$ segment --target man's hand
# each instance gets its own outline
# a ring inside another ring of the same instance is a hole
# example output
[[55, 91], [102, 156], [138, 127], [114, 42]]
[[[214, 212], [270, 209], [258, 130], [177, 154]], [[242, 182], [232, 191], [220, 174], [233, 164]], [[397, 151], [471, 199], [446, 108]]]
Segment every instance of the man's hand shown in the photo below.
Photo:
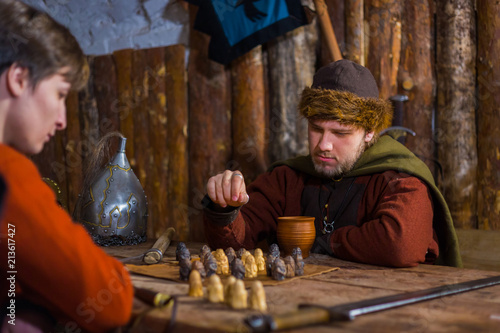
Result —
[[240, 171], [234, 171], [226, 170], [224, 172], [210, 178], [207, 183], [207, 192], [212, 201], [222, 207], [232, 206], [237, 207], [244, 205], [249, 201], [249, 197], [246, 192], [246, 188], [243, 176]]

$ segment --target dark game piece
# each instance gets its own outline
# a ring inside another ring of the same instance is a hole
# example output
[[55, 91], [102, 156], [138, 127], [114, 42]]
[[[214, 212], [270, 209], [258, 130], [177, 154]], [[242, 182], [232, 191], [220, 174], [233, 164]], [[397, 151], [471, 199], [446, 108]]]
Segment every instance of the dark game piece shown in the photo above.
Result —
[[291, 254], [295, 261], [299, 260], [303, 260], [302, 252], [300, 248], [301, 247], [297, 247], [292, 249], [292, 254]]
[[186, 243], [180, 242], [179, 243], [177, 246], [176, 251], [176, 261], [180, 261], [180, 259], [179, 255], [183, 250], [187, 249], [186, 245], [184, 244]]
[[185, 248], [181, 250], [178, 255], [178, 261], [182, 260], [183, 259], [187, 259], [191, 260], [191, 256], [190, 251], [186, 248]]
[[235, 253], [237, 254], [237, 258], [241, 259], [243, 254], [247, 251], [246, 250], [245, 248], [241, 248]]
[[217, 273], [217, 262], [213, 256], [213, 255], [210, 254], [210, 256], [205, 255], [205, 261], [204, 266], [206, 274], [206, 277], [209, 277]]
[[192, 270], [197, 270], [200, 274], [201, 277], [204, 278], [206, 277], [206, 272], [203, 263], [200, 261], [197, 260], [192, 263]]
[[276, 259], [273, 264], [272, 269], [272, 277], [274, 280], [281, 281], [285, 279], [286, 273], [286, 267], [284, 261], [280, 258], [276, 258]]
[[232, 264], [235, 258], [237, 257], [236, 254], [235, 250], [231, 247], [230, 247], [225, 250], [226, 257], [227, 255], [229, 267], [231, 267]]
[[272, 254], [275, 257], [280, 257], [280, 253], [279, 246], [276, 244], [274, 243], [270, 245], [268, 254]]
[[299, 260], [301, 261], [297, 261], [295, 265], [295, 274], [296, 276], [300, 276], [304, 275], [304, 267], [305, 265], [303, 260]]
[[269, 255], [266, 258], [266, 270], [267, 276], [272, 276], [272, 266], [274, 262], [277, 257], [271, 254], [267, 254]]
[[235, 278], [240, 279], [244, 279], [245, 275], [245, 268], [241, 260], [242, 259], [236, 258], [233, 262], [232, 266], [231, 267], [231, 273]]
[[201, 249], [200, 248], [200, 252], [199, 257], [203, 264], [204, 258], [206, 253], [211, 253], [211, 250], [209, 246], [207, 245], [203, 245]]
[[179, 261], [179, 269], [180, 279], [183, 281], [188, 281], [192, 266], [191, 262], [189, 258], [181, 258]]

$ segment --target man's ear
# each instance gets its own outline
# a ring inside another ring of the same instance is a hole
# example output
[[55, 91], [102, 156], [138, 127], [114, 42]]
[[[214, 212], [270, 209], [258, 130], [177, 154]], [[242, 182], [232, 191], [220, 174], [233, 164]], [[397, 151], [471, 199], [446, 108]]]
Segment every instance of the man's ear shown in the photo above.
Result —
[[373, 131], [369, 131], [371, 132], [366, 132], [365, 137], [365, 142], [367, 143], [371, 141], [373, 137], [375, 132]]
[[21, 95], [25, 90], [29, 88], [30, 84], [29, 77], [29, 72], [28, 68], [20, 66], [18, 63], [13, 63], [6, 71], [6, 82], [7, 88], [9, 92], [13, 97], [17, 97]]

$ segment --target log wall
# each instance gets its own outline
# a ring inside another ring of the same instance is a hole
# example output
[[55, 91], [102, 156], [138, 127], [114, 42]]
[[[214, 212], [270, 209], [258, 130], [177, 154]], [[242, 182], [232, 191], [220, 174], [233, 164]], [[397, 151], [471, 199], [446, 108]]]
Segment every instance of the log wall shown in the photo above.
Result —
[[[201, 203], [208, 178], [228, 168], [242, 170], [250, 181], [277, 160], [308, 152], [306, 122], [298, 117], [296, 108], [302, 88], [311, 84], [314, 71], [331, 60], [323, 44], [319, 26], [314, 19], [311, 24], [293, 31], [253, 50], [225, 67], [207, 58], [209, 37], [191, 29], [189, 44], [142, 50], [121, 50], [109, 55], [88, 58], [92, 74], [86, 87], [78, 93], [71, 93], [67, 98], [68, 127], [45, 146], [43, 152], [33, 158], [44, 177], [48, 177], [59, 183], [68, 212], [72, 212], [80, 190], [86, 158], [102, 135], [117, 129], [128, 139], [127, 155], [148, 196], [149, 212], [148, 237], [156, 237], [168, 226], [176, 227], [178, 240], [204, 241]], [[416, 138], [408, 138], [406, 144], [431, 167], [448, 202], [457, 228], [500, 229], [500, 154], [498, 150], [500, 143], [500, 84], [499, 5], [485, 0], [477, 0], [477, 14], [471, 0], [451, 1], [403, 0], [326, 0], [333, 27], [344, 57], [364, 64], [371, 70], [379, 84], [381, 98], [388, 98], [396, 94], [405, 94], [409, 98], [405, 104], [404, 125], [417, 133]], [[191, 25], [198, 8], [190, 6]], [[477, 33], [474, 18], [478, 14]], [[439, 166], [444, 170], [441, 178]]]

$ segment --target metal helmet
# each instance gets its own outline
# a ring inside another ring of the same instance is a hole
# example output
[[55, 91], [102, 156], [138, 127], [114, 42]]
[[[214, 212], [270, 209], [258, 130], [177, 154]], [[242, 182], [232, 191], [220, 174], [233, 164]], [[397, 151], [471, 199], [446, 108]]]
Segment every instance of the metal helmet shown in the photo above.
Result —
[[75, 219], [84, 225], [96, 243], [103, 246], [118, 245], [133, 245], [146, 241], [147, 213], [147, 199], [139, 180], [134, 173], [125, 154], [126, 138], [121, 137], [117, 153], [98, 175], [88, 189], [79, 198], [75, 212]]

